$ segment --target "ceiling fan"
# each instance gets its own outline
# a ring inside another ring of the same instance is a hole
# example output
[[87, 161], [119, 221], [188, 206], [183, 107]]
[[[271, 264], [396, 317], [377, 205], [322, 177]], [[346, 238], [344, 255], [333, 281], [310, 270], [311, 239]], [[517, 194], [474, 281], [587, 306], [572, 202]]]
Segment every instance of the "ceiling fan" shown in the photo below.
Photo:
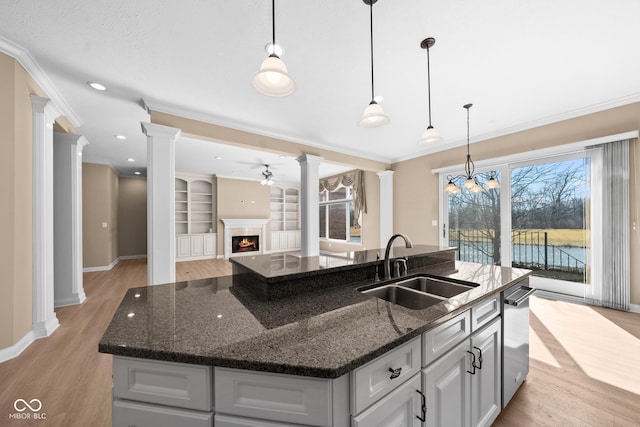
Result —
[[271, 186], [274, 182], [273, 178], [273, 174], [269, 169], [269, 165], [265, 163], [265, 169], [262, 173], [263, 179], [259, 182], [263, 185]]

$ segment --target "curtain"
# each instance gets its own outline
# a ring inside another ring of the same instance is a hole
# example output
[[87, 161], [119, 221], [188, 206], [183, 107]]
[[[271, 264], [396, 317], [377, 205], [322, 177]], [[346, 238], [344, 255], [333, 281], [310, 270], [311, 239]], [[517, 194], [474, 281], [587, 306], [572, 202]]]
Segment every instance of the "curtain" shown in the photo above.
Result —
[[591, 284], [585, 292], [585, 298], [588, 303], [621, 310], [630, 310], [630, 260], [629, 203], [629, 139], [588, 148], [600, 151], [601, 167], [592, 167], [592, 179], [596, 184], [599, 180], [601, 184], [599, 195], [593, 195], [601, 200], [601, 214], [599, 219], [594, 214], [593, 221], [598, 220], [600, 230], [592, 236], [592, 248], [594, 261], [602, 260], [596, 263], [599, 267], [594, 269]]
[[362, 213], [367, 213], [365, 189], [364, 184], [364, 172], [361, 170], [355, 170], [339, 175], [321, 179], [319, 182], [319, 192], [326, 191], [332, 192], [341, 187], [351, 187], [353, 196], [354, 206], [354, 228], [360, 228], [359, 219]]

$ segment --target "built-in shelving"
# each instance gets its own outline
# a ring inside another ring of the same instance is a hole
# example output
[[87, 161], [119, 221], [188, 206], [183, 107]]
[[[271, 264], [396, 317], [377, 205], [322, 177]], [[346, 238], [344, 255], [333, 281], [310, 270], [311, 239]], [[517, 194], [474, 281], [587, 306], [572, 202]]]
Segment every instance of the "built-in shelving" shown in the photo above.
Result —
[[217, 244], [216, 223], [216, 190], [214, 177], [183, 175], [178, 175], [175, 180], [175, 232], [177, 237], [176, 242], [176, 258], [179, 260], [215, 257]]
[[293, 187], [288, 187], [272, 186], [270, 190], [270, 209], [271, 251], [280, 251], [300, 249], [300, 189]]

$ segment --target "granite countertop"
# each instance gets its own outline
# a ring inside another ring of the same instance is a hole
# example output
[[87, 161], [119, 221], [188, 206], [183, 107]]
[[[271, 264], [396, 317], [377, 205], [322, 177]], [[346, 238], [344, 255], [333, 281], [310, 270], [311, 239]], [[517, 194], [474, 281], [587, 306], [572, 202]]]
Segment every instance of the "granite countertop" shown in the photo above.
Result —
[[455, 271], [441, 275], [464, 281], [478, 283], [477, 287], [423, 310], [412, 310], [359, 292], [357, 288], [371, 283], [360, 282], [268, 301], [259, 299], [241, 287], [233, 286], [232, 276], [129, 289], [99, 344], [99, 352], [131, 357], [328, 378], [336, 378], [360, 366], [442, 322], [479, 301], [501, 291], [532, 274], [527, 270], [460, 262], [455, 262]]

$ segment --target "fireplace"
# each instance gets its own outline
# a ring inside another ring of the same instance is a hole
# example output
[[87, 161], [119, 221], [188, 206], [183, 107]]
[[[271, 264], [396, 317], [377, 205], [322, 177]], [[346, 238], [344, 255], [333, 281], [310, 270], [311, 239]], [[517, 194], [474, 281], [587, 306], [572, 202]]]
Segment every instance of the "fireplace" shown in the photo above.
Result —
[[259, 235], [240, 235], [236, 236], [231, 236], [231, 245], [232, 253], [255, 252], [260, 250], [259, 245]]

